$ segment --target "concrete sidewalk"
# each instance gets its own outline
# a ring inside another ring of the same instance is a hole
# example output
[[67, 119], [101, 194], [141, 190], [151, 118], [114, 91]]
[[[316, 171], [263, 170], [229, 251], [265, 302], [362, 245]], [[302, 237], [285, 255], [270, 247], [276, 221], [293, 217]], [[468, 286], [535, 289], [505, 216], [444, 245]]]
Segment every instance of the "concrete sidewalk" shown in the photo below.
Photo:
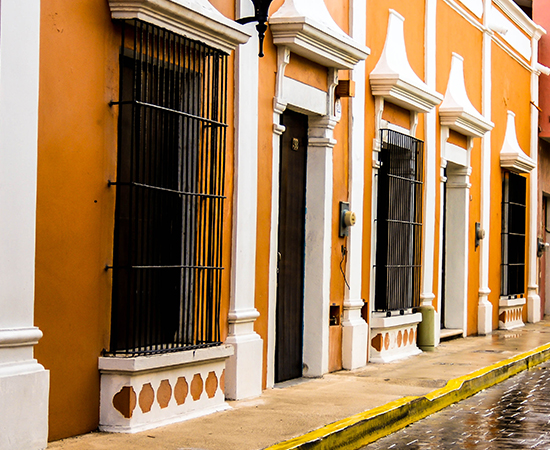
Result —
[[[78, 450], [118, 449], [221, 450], [253, 450], [267, 448], [274, 450], [314, 448], [318, 449], [357, 448], [505, 379], [518, 372], [550, 358], [550, 319], [510, 331], [498, 330], [487, 336], [463, 338], [444, 342], [432, 352], [426, 352], [411, 358], [390, 364], [370, 364], [356, 371], [342, 371], [326, 375], [321, 379], [301, 379], [264, 392], [260, 398], [246, 401], [229, 402], [230, 410], [156, 429], [130, 435], [94, 433], [50, 443], [47, 449]], [[355, 441], [357, 446], [348, 445], [350, 441]]]

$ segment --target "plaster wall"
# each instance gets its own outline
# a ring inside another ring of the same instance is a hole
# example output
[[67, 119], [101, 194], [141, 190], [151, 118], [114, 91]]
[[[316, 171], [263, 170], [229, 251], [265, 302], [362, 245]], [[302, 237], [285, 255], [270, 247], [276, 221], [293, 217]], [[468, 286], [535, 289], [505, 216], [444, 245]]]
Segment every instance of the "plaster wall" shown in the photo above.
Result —
[[[40, 88], [36, 271], [36, 323], [44, 332], [44, 338], [36, 348], [36, 356], [51, 373], [51, 393], [49, 423], [51, 441], [97, 429], [99, 421], [99, 381], [98, 359], [103, 348], [109, 348], [111, 288], [111, 273], [103, 268], [112, 263], [115, 187], [107, 187], [107, 181], [116, 179], [117, 134], [117, 107], [109, 107], [109, 101], [118, 99], [120, 28], [111, 18], [107, 1], [94, 0], [68, 2], [57, 0], [43, 0], [41, 18]], [[233, 119], [230, 113], [226, 144], [226, 197], [224, 215], [223, 267], [229, 269], [231, 253], [231, 219], [233, 184]], [[230, 270], [223, 270], [222, 287], [222, 340], [227, 336], [227, 314], [229, 307]], [[228, 110], [232, 111], [233, 95], [233, 57], [228, 64]], [[232, 17], [232, 3], [212, 0], [227, 17]]]
[[[493, 328], [498, 328], [498, 305], [500, 294], [501, 231], [502, 173], [500, 166], [500, 151], [503, 145], [506, 128], [506, 116], [508, 109], [516, 114], [516, 130], [519, 145], [526, 154], [530, 155], [530, 72], [516, 61], [498, 45], [493, 42], [492, 47], [492, 78], [491, 82], [492, 96], [492, 115], [491, 120], [496, 124], [492, 132], [491, 175], [491, 216], [489, 282], [490, 293], [489, 300], [493, 305]], [[526, 216], [526, 279], [529, 268], [529, 261], [527, 256], [529, 237], [529, 217]], [[527, 180], [527, 211], [530, 207], [530, 184]], [[523, 312], [524, 323], [527, 318], [527, 312], [525, 307]], [[528, 181], [530, 175], [525, 175]], [[528, 293], [526, 284], [525, 293]]]
[[[476, 109], [481, 112], [482, 108], [482, 32], [454, 10], [447, 2], [441, 1], [438, 3], [437, 86], [437, 91], [444, 93], [447, 87], [451, 64], [451, 56], [454, 52], [464, 57], [464, 78], [468, 98]], [[480, 222], [481, 168], [481, 138], [474, 138], [472, 148], [470, 152], [470, 164], [472, 171], [470, 178], [471, 187], [469, 191], [470, 196], [468, 229], [469, 236], [467, 242], [469, 247], [468, 266], [468, 294], [467, 335], [477, 334], [477, 317], [479, 278], [479, 251], [475, 251], [474, 240], [475, 222]], [[440, 234], [442, 217], [440, 213], [442, 199], [438, 188], [436, 231], [437, 235], [435, 255], [439, 255]], [[452, 130], [448, 142], [465, 147], [466, 140], [463, 135], [454, 136]], [[440, 281], [440, 274], [437, 270], [434, 275], [434, 289], [438, 289]], [[441, 157], [440, 141], [438, 138], [437, 167], [441, 167]], [[460, 30], [460, 33], [449, 36], [449, 30]], [[437, 132], [441, 134], [441, 128], [438, 122]]]

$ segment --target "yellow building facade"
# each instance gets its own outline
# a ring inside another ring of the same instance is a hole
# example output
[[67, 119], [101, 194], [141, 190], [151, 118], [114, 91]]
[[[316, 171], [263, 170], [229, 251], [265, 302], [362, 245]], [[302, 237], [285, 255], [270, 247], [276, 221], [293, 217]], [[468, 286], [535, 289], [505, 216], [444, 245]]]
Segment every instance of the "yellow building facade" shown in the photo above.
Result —
[[[320, 377], [335, 370], [354, 370], [372, 362], [382, 363], [432, 350], [443, 339], [489, 333], [498, 328], [511, 329], [542, 318], [537, 281], [537, 238], [538, 40], [544, 33], [513, 0], [427, 0], [423, 2], [352, 0], [273, 0], [260, 59], [255, 22], [241, 25], [235, 20], [255, 15], [251, 0], [123, 0], [66, 2], [44, 0], [34, 2], [36, 21], [31, 33], [37, 96], [26, 95], [37, 119], [26, 124], [37, 137], [24, 148], [37, 161], [34, 172], [12, 161], [14, 179], [21, 173], [35, 185], [36, 201], [28, 200], [26, 222], [5, 236], [13, 241], [24, 239], [19, 230], [35, 231], [35, 247], [25, 249], [28, 258], [18, 267], [31, 278], [16, 289], [30, 306], [22, 322], [11, 298], [6, 300], [8, 320], [0, 325], [8, 349], [24, 345], [35, 355], [0, 362], [34, 361], [35, 377], [26, 381], [26, 368], [0, 376], [0, 383], [16, 379], [41, 391], [40, 427], [30, 444], [23, 428], [12, 428], [17, 448], [44, 448], [46, 442], [95, 430], [135, 432], [226, 409], [225, 399], [253, 398], [280, 382], [299, 377]], [[0, 19], [24, 22], [26, 16], [9, 0], [2, 2]], [[9, 212], [15, 205], [0, 195], [0, 207]], [[19, 45], [3, 37], [1, 58], [7, 45]], [[2, 24], [2, 33], [17, 32]]]

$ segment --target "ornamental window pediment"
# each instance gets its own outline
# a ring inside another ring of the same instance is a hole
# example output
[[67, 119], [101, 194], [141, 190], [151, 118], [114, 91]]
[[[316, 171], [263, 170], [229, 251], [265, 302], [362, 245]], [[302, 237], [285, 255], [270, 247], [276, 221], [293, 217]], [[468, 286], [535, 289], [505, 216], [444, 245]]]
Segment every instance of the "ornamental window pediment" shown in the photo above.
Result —
[[365, 59], [371, 51], [364, 45], [356, 41], [344, 32], [336, 23], [331, 16], [323, 0], [286, 0], [283, 5], [269, 18], [269, 25], [275, 45], [288, 47], [290, 51], [326, 67], [341, 69], [352, 69], [360, 61]]
[[507, 126], [503, 146], [500, 152], [500, 163], [501, 167], [519, 173], [528, 173], [536, 167], [536, 162], [523, 151], [520, 146], [517, 139], [515, 119], [515, 115], [512, 111], [508, 111]]
[[418, 77], [409, 64], [406, 50], [404, 34], [404, 17], [390, 8], [386, 40], [382, 54], [377, 64], [369, 76], [373, 96], [380, 96], [397, 105], [410, 110], [423, 113], [428, 112], [441, 102], [443, 96], [431, 88]]
[[480, 137], [493, 128], [494, 124], [479, 113], [470, 101], [465, 88], [463, 59], [460, 55], [453, 53], [452, 58], [450, 75], [444, 99], [439, 109], [440, 122], [442, 126], [446, 126], [464, 135], [474, 137]]
[[224, 16], [207, 0], [109, 0], [112, 19], [127, 20], [137, 19], [155, 25], [191, 39], [199, 41], [229, 54], [239, 45], [247, 42], [250, 36], [243, 26]]

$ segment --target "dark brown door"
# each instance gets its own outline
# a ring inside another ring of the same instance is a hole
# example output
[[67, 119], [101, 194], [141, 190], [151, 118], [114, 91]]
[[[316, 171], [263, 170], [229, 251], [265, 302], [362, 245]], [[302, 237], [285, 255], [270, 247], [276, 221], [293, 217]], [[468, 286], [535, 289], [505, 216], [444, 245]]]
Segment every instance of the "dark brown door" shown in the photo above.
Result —
[[286, 128], [281, 139], [278, 247], [279, 254], [276, 323], [276, 346], [275, 381], [280, 382], [302, 376], [304, 279], [305, 221], [305, 196], [307, 149], [307, 116], [287, 110], [281, 117], [281, 122]]

